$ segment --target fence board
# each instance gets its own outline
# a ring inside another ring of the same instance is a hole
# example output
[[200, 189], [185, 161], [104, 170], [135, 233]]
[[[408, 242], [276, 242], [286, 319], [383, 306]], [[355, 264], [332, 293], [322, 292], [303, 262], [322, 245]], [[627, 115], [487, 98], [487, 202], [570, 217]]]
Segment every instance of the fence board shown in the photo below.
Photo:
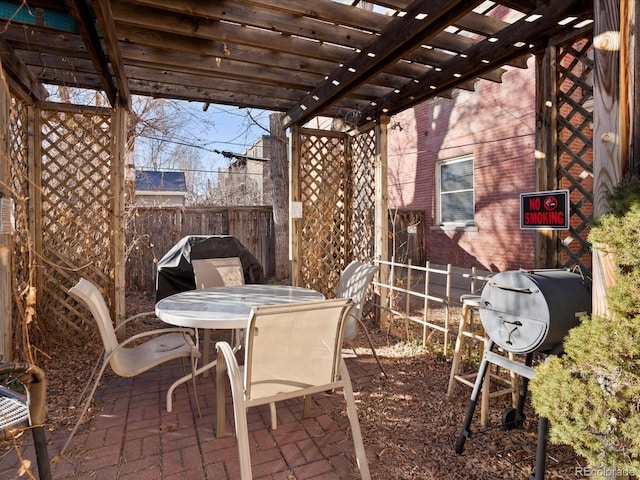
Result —
[[[126, 243], [127, 247], [126, 284], [127, 290], [155, 290], [156, 262], [181, 238], [188, 235], [234, 235], [262, 264], [266, 278], [275, 277], [275, 230], [271, 207], [135, 207], [129, 209], [126, 218]], [[390, 251], [395, 251], [395, 257], [404, 259], [419, 265], [424, 264], [425, 247], [424, 242], [424, 211], [394, 211], [389, 213], [392, 225], [389, 230], [395, 232], [395, 240], [390, 239]]]
[[275, 238], [272, 211], [271, 207], [130, 207], [127, 212], [125, 224], [127, 252], [126, 273], [126, 289], [144, 291], [155, 290], [156, 272], [157, 261], [182, 237], [190, 235], [231, 235], [237, 238], [263, 266], [265, 277], [275, 277]]
[[425, 210], [405, 210], [389, 209], [389, 247], [390, 257], [395, 261], [409, 263], [416, 265], [424, 265], [426, 261], [426, 231]]

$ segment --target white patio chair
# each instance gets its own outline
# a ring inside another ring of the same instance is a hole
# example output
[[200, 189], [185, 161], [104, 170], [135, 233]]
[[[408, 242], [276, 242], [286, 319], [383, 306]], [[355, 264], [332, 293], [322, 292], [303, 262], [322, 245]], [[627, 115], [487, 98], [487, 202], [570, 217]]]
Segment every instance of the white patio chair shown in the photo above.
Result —
[[270, 404], [272, 427], [277, 425], [274, 402], [305, 396], [304, 417], [310, 416], [312, 394], [341, 388], [345, 399], [355, 448], [355, 452], [362, 479], [369, 480], [370, 475], [362, 439], [350, 377], [341, 354], [343, 325], [353, 304], [350, 299], [334, 299], [287, 305], [259, 307], [253, 310], [246, 333], [244, 366], [240, 367], [230, 345], [226, 342], [217, 342], [218, 358], [216, 380], [217, 421], [216, 436], [220, 439], [225, 433], [225, 394], [224, 377], [226, 372], [230, 380], [239, 453], [241, 480], [250, 480], [252, 476], [247, 419], [248, 407]]
[[[244, 273], [242, 264], [239, 257], [224, 257], [220, 258], [195, 259], [191, 261], [194, 272], [196, 287], [198, 289], [221, 286], [231, 286], [244, 285]], [[204, 365], [209, 364], [209, 357], [211, 337], [211, 329], [205, 329], [203, 336], [203, 353], [202, 360]], [[234, 343], [233, 339], [240, 335], [240, 332], [233, 332], [232, 341]], [[203, 376], [208, 376], [208, 371], [203, 374]]]
[[[133, 377], [165, 362], [180, 358], [189, 358], [193, 377], [194, 396], [199, 413], [200, 411], [196, 391], [195, 372], [200, 354], [195, 333], [192, 329], [174, 327], [157, 329], [140, 333], [119, 342], [104, 298], [96, 286], [82, 277], [76, 285], [69, 290], [70, 294], [85, 304], [90, 311], [97, 325], [103, 343], [104, 349], [80, 397], [79, 401], [83, 398], [89, 385], [93, 382], [93, 386], [85, 400], [83, 409], [70, 435], [61, 451], [62, 456], [76, 432], [88, 408], [107, 365], [111, 365], [113, 372], [122, 377]], [[117, 327], [120, 328], [135, 319], [148, 315], [148, 312], [129, 317]], [[172, 389], [167, 394], [167, 405], [171, 404]], [[138, 340], [151, 337], [143, 343]], [[102, 359], [101, 368], [97, 368]]]
[[195, 259], [191, 260], [194, 273], [195, 281], [197, 289], [219, 286], [235, 286], [244, 284], [244, 275], [242, 263], [239, 257], [225, 257], [221, 258]]
[[358, 325], [362, 327], [375, 359], [383, 375], [386, 377], [386, 373], [379, 359], [368, 331], [362, 319], [362, 312], [366, 298], [366, 293], [379, 267], [375, 265], [368, 264], [356, 261], [352, 261], [345, 269], [342, 273], [336, 291], [336, 298], [352, 298], [354, 305], [345, 324], [344, 341], [346, 343], [350, 342], [356, 336]]

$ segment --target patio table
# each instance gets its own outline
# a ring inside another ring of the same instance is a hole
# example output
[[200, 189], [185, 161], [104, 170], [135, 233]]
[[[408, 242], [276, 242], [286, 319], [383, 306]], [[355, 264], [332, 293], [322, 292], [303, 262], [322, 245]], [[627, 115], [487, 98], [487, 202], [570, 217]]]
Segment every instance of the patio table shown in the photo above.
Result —
[[[259, 306], [290, 304], [322, 300], [325, 298], [323, 294], [311, 289], [281, 285], [259, 284], [245, 284], [247, 285], [216, 287], [184, 291], [164, 298], [155, 305], [155, 313], [161, 320], [171, 325], [201, 329], [222, 329], [241, 330], [246, 328], [252, 309]], [[172, 395], [175, 388], [191, 379], [191, 374], [187, 374], [174, 382], [168, 390], [167, 412], [172, 412]], [[214, 367], [218, 361], [214, 360], [196, 369], [196, 375], [200, 375]]]

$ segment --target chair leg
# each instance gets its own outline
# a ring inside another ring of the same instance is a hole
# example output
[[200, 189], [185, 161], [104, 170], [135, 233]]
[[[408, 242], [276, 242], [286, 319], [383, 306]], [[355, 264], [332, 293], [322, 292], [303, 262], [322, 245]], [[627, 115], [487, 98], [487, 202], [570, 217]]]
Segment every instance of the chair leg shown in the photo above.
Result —
[[239, 350], [241, 347], [243, 343], [243, 338], [244, 330], [242, 329], [235, 329], [231, 331], [231, 341], [230, 343], [234, 349], [235, 350]]
[[247, 419], [247, 408], [244, 401], [244, 391], [242, 383], [241, 374], [230, 346], [224, 342], [219, 342], [216, 347], [218, 351], [216, 370], [217, 433], [218, 438], [224, 434], [224, 426], [225, 392], [223, 383], [225, 371], [227, 373], [230, 382], [234, 414], [235, 429], [238, 446], [241, 480], [252, 480], [252, 474], [250, 454], [250, 448]]
[[88, 386], [91, 384], [91, 381], [94, 377], [99, 367], [103, 360], [105, 353], [104, 347], [100, 353], [93, 368], [89, 378], [82, 391], [79, 395], [75, 402], [75, 403], [79, 403], [84, 397], [87, 391]]
[[309, 394], [304, 396], [303, 413], [303, 418], [307, 418], [311, 417], [312, 399], [312, 395]]
[[371, 338], [367, 329], [361, 319], [358, 319], [359, 322], [364, 332], [369, 344], [372, 351], [372, 353], [380, 369], [385, 378], [387, 377], [386, 371], [384, 369], [380, 361], [376, 351], [373, 345]]
[[[511, 391], [512, 401], [512, 407], [514, 408], [517, 406], [519, 393], [519, 379], [518, 375], [514, 372], [510, 370], [510, 377], [511, 385], [512, 393]], [[508, 357], [510, 361], [515, 361], [515, 356], [512, 352], [508, 352]]]
[[84, 406], [80, 415], [77, 420], [75, 425], [60, 453], [60, 455], [63, 455], [67, 448], [72, 438], [75, 434], [83, 418], [86, 413], [97, 388], [100, 380], [104, 372], [109, 360], [105, 358], [102, 366], [97, 376], [94, 381], [94, 383], [86, 400], [85, 401]]
[[233, 394], [234, 400], [233, 398], [236, 437], [238, 444], [241, 480], [252, 480], [252, 473], [250, 453], [250, 448], [247, 419], [247, 411], [241, 398], [236, 398], [236, 394]]
[[488, 414], [490, 393], [491, 383], [491, 365], [489, 365], [484, 379], [481, 391], [481, 408], [480, 423], [482, 427], [486, 427]]
[[458, 333], [456, 339], [448, 387], [446, 395], [446, 398], [449, 398], [455, 387], [455, 377], [458, 373], [460, 359], [463, 339], [463, 332], [465, 331], [467, 320], [469, 313], [469, 306], [463, 303], [462, 310], [462, 314], [459, 323]]
[[216, 369], [216, 438], [222, 438], [225, 434], [225, 427], [226, 419], [225, 421], [226, 412], [224, 379], [226, 371], [226, 363], [222, 355], [218, 354]]
[[362, 480], [369, 480], [371, 478], [361, 432], [360, 425], [358, 419], [355, 401], [350, 377], [344, 360], [340, 358], [340, 374], [343, 385], [343, 394], [345, 398], [348, 416], [351, 428], [357, 462], [360, 470]]
[[44, 428], [41, 424], [32, 428], [32, 432], [37, 461], [39, 476], [40, 480], [50, 480], [52, 479], [47, 445]]
[[275, 402], [271, 402], [269, 405], [270, 409], [271, 422], [272, 426], [272, 430], [276, 430], [277, 428], [277, 415], [276, 406]]

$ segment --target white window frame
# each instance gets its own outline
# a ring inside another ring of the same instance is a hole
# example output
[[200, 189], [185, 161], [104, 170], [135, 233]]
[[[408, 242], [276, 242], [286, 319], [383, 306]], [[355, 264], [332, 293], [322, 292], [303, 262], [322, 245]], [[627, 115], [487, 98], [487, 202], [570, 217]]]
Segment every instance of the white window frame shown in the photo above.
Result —
[[[446, 227], [466, 227], [475, 226], [475, 183], [474, 160], [473, 155], [467, 155], [440, 161], [436, 163], [436, 189], [437, 195], [436, 199], [437, 217], [437, 224]], [[473, 177], [472, 188], [445, 192], [441, 190], [442, 173], [441, 171], [442, 167], [456, 163], [460, 163], [463, 162], [471, 162]], [[442, 202], [443, 195], [471, 191], [472, 195], [472, 201], [471, 218], [460, 221], [451, 221], [447, 222], [443, 221], [443, 200]]]

